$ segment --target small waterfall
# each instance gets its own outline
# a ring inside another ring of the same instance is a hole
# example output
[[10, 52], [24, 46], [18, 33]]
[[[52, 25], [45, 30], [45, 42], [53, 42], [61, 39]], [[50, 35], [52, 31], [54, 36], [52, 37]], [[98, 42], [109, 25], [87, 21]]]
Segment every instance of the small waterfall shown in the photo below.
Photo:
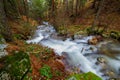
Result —
[[[107, 69], [103, 66], [106, 65], [109, 67], [114, 68], [114, 70], [117, 72], [116, 75], [120, 72], [118, 71], [120, 68], [120, 61], [116, 61], [116, 60], [110, 58], [103, 55], [97, 54], [98, 48], [103, 44], [101, 44], [97, 46], [89, 45], [87, 44], [88, 40], [92, 38], [92, 36], [83, 37], [82, 39], [78, 39], [72, 40], [69, 38], [68, 38], [65, 40], [64, 41], [60, 39], [54, 39], [54, 38], [50, 36], [57, 33], [56, 32], [53, 26], [49, 25], [49, 23], [45, 22], [44, 21], [43, 25], [38, 26], [38, 29], [37, 29], [35, 34], [33, 38], [34, 39], [28, 40], [27, 39], [27, 43], [43, 44], [41, 45], [46, 46], [50, 48], [54, 49], [55, 53], [61, 56], [62, 55], [64, 55], [66, 59], [66, 61], [69, 65], [73, 66], [77, 66], [84, 72], [88, 72], [90, 71], [101, 77], [104, 80], [110, 79], [108, 78], [111, 76], [105, 75], [104, 69]], [[105, 57], [106, 61], [108, 61], [108, 63], [104, 63], [96, 64], [98, 62], [97, 58], [100, 57]], [[106, 44], [105, 41], [104, 44]]]

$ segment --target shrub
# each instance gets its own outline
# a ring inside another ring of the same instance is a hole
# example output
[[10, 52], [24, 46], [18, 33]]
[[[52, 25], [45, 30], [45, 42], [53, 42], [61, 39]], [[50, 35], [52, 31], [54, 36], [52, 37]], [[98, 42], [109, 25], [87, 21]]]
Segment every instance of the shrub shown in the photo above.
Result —
[[52, 75], [50, 66], [46, 65], [45, 64], [42, 68], [41, 67], [39, 71], [41, 75], [48, 78], [48, 79], [53, 77], [52, 76]]

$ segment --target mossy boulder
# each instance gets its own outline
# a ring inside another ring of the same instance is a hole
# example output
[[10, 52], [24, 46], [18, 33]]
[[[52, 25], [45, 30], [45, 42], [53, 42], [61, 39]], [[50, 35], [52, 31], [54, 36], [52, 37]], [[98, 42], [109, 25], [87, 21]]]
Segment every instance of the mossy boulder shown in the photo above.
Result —
[[71, 76], [67, 79], [65, 80], [102, 80], [102, 79], [93, 73], [91, 72], [87, 72], [89, 73], [79, 74], [75, 74]]
[[86, 31], [88, 35], [102, 35], [104, 31], [104, 28], [98, 28], [97, 25], [94, 29], [91, 27], [86, 28]]
[[120, 32], [116, 31], [110, 31], [110, 37], [115, 39], [119, 39], [120, 37]]

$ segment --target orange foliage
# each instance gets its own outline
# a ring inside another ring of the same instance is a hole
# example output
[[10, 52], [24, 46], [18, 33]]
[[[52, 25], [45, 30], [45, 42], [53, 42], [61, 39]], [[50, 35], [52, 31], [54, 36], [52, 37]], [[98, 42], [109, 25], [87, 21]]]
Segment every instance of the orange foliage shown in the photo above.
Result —
[[8, 44], [8, 47], [6, 49], [8, 53], [12, 53], [14, 51], [19, 51], [20, 49], [18, 46], [10, 44], [9, 46]]
[[25, 15], [21, 16], [21, 19], [25, 22], [29, 21], [29, 24], [30, 22], [32, 26], [34, 26], [38, 24], [37, 21], [36, 21], [31, 18], [27, 18], [27, 16], [23, 16]]
[[32, 72], [33, 80], [39, 80], [40, 77], [39, 70], [41, 67], [42, 62], [41, 62], [33, 55], [31, 55], [30, 58], [31, 62]]

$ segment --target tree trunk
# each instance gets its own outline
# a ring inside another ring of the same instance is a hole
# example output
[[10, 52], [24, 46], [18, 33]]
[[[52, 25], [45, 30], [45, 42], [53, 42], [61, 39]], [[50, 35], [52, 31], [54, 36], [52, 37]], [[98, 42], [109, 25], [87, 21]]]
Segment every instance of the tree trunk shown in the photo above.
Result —
[[97, 22], [99, 19], [100, 14], [102, 9], [103, 9], [103, 5], [105, 0], [101, 0], [98, 10], [95, 16], [94, 21], [92, 25], [92, 31], [95, 31], [95, 27], [97, 24]]
[[65, 2], [66, 8], [65, 6], [66, 10], [65, 8], [67, 15], [69, 14], [68, 5], [68, 0], [66, 0]]
[[27, 21], [28, 23], [29, 21], [28, 16], [29, 18], [28, 14], [29, 10], [27, 0], [23, 0], [24, 7], [25, 11], [24, 9], [25, 13], [24, 11]]
[[5, 8], [4, 1], [6, 0], [0, 0], [0, 34], [2, 34], [6, 41], [12, 41], [11, 31], [9, 26], [7, 24], [7, 20], [5, 11], [6, 9]]
[[74, 6], [73, 8], [74, 3], [73, 5], [74, 1], [75, 0], [72, 0], [69, 2], [70, 6], [70, 13], [68, 14], [73, 15], [74, 11]]
[[78, 6], [78, 0], [76, 0], [75, 11], [76, 17], [78, 13], [78, 8], [79, 4]]
[[92, 8], [95, 8], [96, 2], [98, 0], [94, 0], [92, 6]]
[[54, 5], [54, 0], [52, 0], [52, 12], [54, 12], [54, 11], [55, 5], [54, 7], [55, 3]]

